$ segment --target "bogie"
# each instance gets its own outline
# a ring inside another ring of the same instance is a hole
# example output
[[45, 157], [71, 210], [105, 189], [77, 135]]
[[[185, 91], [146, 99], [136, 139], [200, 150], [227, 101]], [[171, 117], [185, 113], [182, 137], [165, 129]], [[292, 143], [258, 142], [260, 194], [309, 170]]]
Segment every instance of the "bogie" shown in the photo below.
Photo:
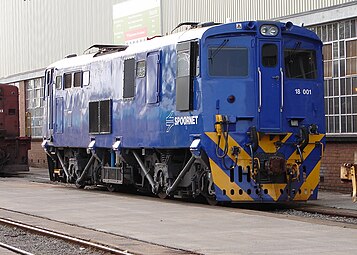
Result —
[[[133, 159], [131, 150], [128, 150], [119, 157], [121, 163], [115, 163], [113, 167], [109, 167], [108, 159], [111, 152], [104, 149], [98, 149], [90, 156], [83, 150], [66, 148], [57, 151], [58, 158], [63, 157], [63, 166], [60, 160], [53, 160], [54, 157], [50, 158], [49, 171], [52, 180], [72, 183], [78, 188], [83, 188], [87, 185], [95, 185], [104, 186], [111, 192], [118, 190], [120, 186], [131, 186], [142, 192], [151, 192], [162, 198], [176, 195], [186, 197], [196, 197], [201, 194], [213, 200], [212, 191], [213, 184], [209, 181], [210, 172], [202, 160], [196, 160], [190, 167], [186, 174], [184, 174], [178, 184], [176, 189], [169, 194], [168, 191], [184, 167], [188, 160], [189, 150], [178, 150], [160, 151], [147, 149], [145, 155], [141, 155], [142, 160], [145, 164], [147, 170], [147, 174], [144, 173], [137, 162]], [[148, 176], [152, 177], [154, 188], [150, 187]], [[95, 159], [91, 160], [93, 156]]]

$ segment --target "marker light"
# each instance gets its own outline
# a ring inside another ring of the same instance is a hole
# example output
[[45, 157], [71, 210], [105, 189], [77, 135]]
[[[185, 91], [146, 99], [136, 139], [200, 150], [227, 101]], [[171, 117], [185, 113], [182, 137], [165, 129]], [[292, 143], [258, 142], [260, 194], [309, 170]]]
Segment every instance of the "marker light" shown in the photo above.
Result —
[[260, 33], [265, 36], [276, 36], [278, 34], [279, 30], [277, 26], [273, 25], [262, 25], [260, 28]]
[[299, 125], [299, 123], [298, 119], [291, 119], [290, 122], [290, 126], [293, 127], [298, 127]]

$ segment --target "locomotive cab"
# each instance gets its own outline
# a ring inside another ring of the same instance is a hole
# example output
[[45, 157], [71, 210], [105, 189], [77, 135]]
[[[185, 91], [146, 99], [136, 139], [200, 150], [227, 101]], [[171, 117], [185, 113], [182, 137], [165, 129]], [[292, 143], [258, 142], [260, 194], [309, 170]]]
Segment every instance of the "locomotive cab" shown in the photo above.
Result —
[[216, 149], [208, 152], [213, 173], [213, 180], [224, 174], [228, 180], [215, 194], [235, 200], [245, 196], [257, 200], [301, 200], [317, 198], [318, 173], [323, 147], [324, 130], [323, 85], [321, 43], [310, 33], [289, 23], [283, 24], [272, 22], [249, 22], [235, 24], [236, 31], [229, 33], [222, 31], [212, 35], [208, 33], [202, 49], [202, 57], [207, 63], [202, 65], [202, 95], [212, 101], [203, 101], [204, 111], [216, 112], [215, 117], [205, 123], [206, 131], [215, 126], [215, 132], [206, 132], [210, 144], [213, 140]]

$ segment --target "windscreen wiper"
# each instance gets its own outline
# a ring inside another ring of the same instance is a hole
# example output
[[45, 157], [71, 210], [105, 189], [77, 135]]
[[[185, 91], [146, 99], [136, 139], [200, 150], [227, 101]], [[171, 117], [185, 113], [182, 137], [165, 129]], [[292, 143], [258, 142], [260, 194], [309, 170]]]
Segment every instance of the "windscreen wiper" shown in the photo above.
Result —
[[212, 52], [210, 57], [209, 58], [211, 62], [213, 59], [219, 52], [229, 41], [229, 39], [224, 39], [223, 41], [219, 46], [213, 53]]
[[296, 42], [293, 49], [290, 51], [289, 58], [289, 62], [290, 64], [294, 62], [294, 57], [296, 52], [299, 47], [300, 49], [301, 43], [301, 41], [297, 42]]

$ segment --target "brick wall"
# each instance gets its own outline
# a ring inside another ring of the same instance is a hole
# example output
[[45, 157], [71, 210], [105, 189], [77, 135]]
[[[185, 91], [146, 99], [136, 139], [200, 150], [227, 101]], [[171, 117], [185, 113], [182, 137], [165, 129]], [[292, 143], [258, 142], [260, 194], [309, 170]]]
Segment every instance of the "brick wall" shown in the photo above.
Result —
[[352, 190], [352, 183], [342, 183], [340, 180], [340, 166], [344, 163], [353, 163], [354, 159], [354, 152], [357, 151], [357, 142], [353, 143], [329, 142], [327, 142], [324, 155], [322, 159], [320, 178], [320, 183], [319, 188], [323, 190], [336, 191], [346, 193], [350, 193]]
[[29, 166], [33, 167], [46, 168], [47, 168], [47, 158], [46, 154], [41, 146], [42, 140], [33, 140], [31, 144], [31, 150], [29, 150], [28, 155], [29, 161]]

